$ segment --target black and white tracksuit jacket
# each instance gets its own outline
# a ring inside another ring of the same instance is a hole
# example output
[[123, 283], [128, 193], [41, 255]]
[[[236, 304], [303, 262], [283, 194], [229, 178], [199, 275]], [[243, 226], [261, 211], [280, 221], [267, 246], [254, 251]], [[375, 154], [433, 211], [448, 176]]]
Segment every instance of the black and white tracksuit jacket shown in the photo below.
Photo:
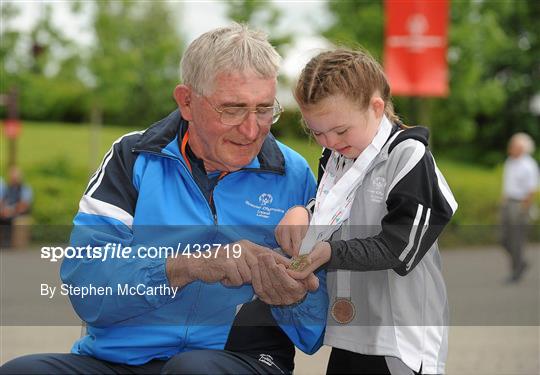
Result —
[[[446, 290], [442, 275], [437, 239], [457, 208], [457, 204], [428, 147], [429, 130], [419, 127], [402, 129], [393, 124], [390, 133], [379, 153], [372, 162], [356, 192], [349, 218], [331, 238], [332, 257], [328, 265], [328, 290], [331, 306], [337, 295], [349, 297], [355, 306], [355, 317], [349, 324], [341, 324], [335, 321], [330, 313], [324, 343], [331, 346], [368, 355], [385, 355], [399, 358], [411, 369], [427, 374], [443, 373], [447, 352], [448, 322], [448, 308]], [[331, 152], [325, 149], [320, 161], [319, 174], [320, 180]]]

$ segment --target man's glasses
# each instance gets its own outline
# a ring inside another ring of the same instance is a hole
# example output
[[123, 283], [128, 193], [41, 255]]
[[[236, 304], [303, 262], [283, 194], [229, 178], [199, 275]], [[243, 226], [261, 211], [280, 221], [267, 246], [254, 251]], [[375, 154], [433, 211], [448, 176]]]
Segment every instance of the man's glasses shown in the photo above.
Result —
[[284, 111], [277, 99], [274, 99], [274, 105], [270, 107], [259, 106], [257, 107], [240, 107], [234, 106], [218, 108], [214, 107], [210, 101], [206, 97], [201, 95], [215, 111], [219, 113], [221, 122], [227, 126], [236, 126], [241, 124], [247, 118], [250, 113], [255, 113], [259, 126], [269, 126], [277, 122], [282, 112]]

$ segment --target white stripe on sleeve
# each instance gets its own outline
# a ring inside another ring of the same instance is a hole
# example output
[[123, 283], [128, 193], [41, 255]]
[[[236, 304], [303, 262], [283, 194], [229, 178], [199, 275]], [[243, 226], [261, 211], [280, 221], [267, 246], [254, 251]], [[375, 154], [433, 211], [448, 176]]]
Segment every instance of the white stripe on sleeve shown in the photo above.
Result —
[[455, 199], [444, 177], [440, 171], [432, 155], [432, 159], [435, 167], [435, 171], [437, 176], [438, 184], [439, 188], [452, 210], [452, 213], [455, 213], [458, 207], [457, 201]]
[[400, 255], [399, 260], [402, 261], [406, 258], [413, 246], [420, 220], [422, 215], [423, 209], [423, 205], [419, 204], [418, 205], [417, 212], [411, 230], [409, 237], [409, 241], [407, 246]]
[[426, 212], [426, 216], [424, 222], [424, 223], [420, 237], [417, 245], [414, 251], [414, 255], [411, 258], [407, 265], [407, 270], [409, 270], [419, 252], [420, 247], [424, 236], [429, 226], [429, 221], [430, 217], [431, 209], [428, 208]]
[[124, 210], [118, 207], [113, 205], [94, 198], [88, 195], [84, 195], [81, 200], [79, 204], [79, 212], [89, 214], [109, 217], [118, 220], [127, 226], [132, 228], [133, 220], [133, 216]]

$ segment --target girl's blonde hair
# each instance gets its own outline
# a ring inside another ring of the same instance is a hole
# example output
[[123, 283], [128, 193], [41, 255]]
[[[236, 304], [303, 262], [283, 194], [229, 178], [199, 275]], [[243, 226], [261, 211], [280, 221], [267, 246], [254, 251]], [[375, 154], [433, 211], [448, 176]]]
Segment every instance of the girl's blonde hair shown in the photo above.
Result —
[[358, 50], [337, 49], [323, 52], [311, 59], [302, 71], [294, 91], [295, 98], [300, 106], [308, 106], [316, 104], [330, 96], [341, 95], [359, 104], [363, 110], [368, 107], [372, 95], [378, 91], [385, 104], [385, 113], [391, 122], [400, 122], [399, 118], [395, 115], [388, 82], [381, 66], [368, 52]]

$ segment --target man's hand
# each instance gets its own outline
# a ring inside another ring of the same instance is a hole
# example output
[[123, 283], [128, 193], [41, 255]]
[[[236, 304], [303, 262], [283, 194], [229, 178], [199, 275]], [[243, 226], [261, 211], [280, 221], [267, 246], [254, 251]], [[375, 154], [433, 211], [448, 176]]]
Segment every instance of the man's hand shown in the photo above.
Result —
[[193, 281], [198, 280], [209, 283], [220, 282], [227, 286], [240, 286], [244, 284], [248, 284], [252, 282], [252, 268], [257, 267], [257, 255], [266, 253], [270, 254], [275, 253], [268, 248], [256, 244], [247, 240], [242, 240], [229, 245], [228, 247], [239, 246], [241, 255], [237, 256], [227, 251], [221, 250], [215, 250], [210, 257], [187, 255], [176, 258], [168, 258], [166, 268], [168, 279], [172, 286], [177, 286], [181, 287]]
[[298, 206], [288, 210], [276, 228], [275, 235], [277, 241], [283, 251], [292, 257], [296, 257], [299, 253], [300, 246], [307, 232], [309, 224], [309, 214], [306, 208]]
[[302, 300], [308, 291], [314, 291], [318, 289], [319, 285], [318, 277], [311, 273], [302, 280], [296, 280], [287, 274], [286, 265], [291, 261], [277, 254], [260, 254], [258, 257], [257, 267], [252, 269], [252, 282], [255, 292], [263, 302], [273, 305], [289, 305]]
[[209, 258], [200, 257], [196, 257], [188, 255], [183, 255], [179, 257], [169, 257], [166, 262], [166, 271], [167, 277], [171, 286], [182, 287], [196, 280], [211, 283], [227, 280], [230, 285], [241, 285], [243, 280], [235, 262], [230, 258], [225, 257], [218, 252], [216, 257], [213, 256]]
[[275, 252], [270, 249], [245, 240], [234, 243], [241, 246], [241, 255], [237, 258], [224, 251], [218, 251], [216, 256], [207, 258], [203, 257], [183, 256], [176, 258], [168, 258], [166, 265], [167, 276], [171, 286], [183, 287], [193, 281], [198, 280], [209, 283], [220, 282], [227, 286], [240, 286], [244, 284], [252, 283], [255, 292], [264, 302], [274, 305], [288, 305], [300, 301], [308, 291], [316, 291], [319, 286], [318, 278], [311, 272], [303, 272], [304, 277], [295, 279], [288, 274], [286, 267], [290, 265], [290, 260]]
[[[227, 275], [221, 280], [224, 285], [229, 286], [238, 286], [245, 284], [252, 283], [252, 268], [256, 266], [257, 262], [257, 257], [259, 254], [270, 253], [274, 252], [270, 249], [259, 245], [247, 240], [242, 240], [235, 243], [240, 246], [240, 257], [231, 259], [235, 265], [241, 278], [241, 282], [236, 278], [232, 278]], [[235, 274], [230, 275], [235, 277]]]

